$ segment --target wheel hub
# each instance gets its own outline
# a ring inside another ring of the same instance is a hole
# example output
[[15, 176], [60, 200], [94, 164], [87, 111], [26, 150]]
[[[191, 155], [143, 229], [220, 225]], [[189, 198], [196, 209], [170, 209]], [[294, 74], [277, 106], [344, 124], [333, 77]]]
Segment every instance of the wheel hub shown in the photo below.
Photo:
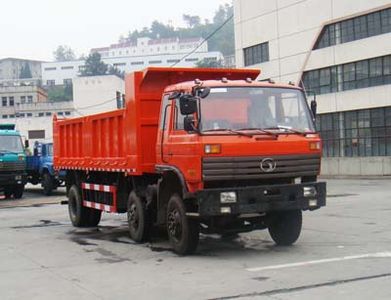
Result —
[[168, 215], [168, 231], [170, 235], [176, 242], [180, 240], [181, 239], [182, 231], [182, 227], [180, 215], [179, 211], [175, 209], [173, 209]]

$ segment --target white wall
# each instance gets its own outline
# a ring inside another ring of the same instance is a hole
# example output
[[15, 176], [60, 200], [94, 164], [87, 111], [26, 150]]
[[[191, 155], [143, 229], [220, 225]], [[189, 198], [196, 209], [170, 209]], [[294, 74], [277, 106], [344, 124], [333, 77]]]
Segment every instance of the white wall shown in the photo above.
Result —
[[124, 80], [114, 75], [107, 75], [105, 76], [80, 77], [74, 78], [73, 87], [73, 101], [76, 115], [87, 115], [117, 109], [116, 95], [116, 91], [124, 92]]

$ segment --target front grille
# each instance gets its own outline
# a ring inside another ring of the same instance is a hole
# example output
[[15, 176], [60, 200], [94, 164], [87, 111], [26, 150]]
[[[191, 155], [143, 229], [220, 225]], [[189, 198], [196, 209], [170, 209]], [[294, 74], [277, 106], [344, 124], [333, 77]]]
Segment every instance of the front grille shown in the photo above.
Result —
[[[320, 167], [320, 158], [319, 154], [312, 154], [308, 155], [292, 155], [270, 156], [233, 157], [211, 157], [203, 158], [203, 181], [236, 180], [266, 179], [281, 178], [292, 178], [306, 176], [315, 176], [319, 173]], [[261, 168], [261, 162], [264, 161], [264, 169]], [[270, 162], [273, 167], [268, 167]]]
[[21, 171], [25, 170], [25, 162], [23, 161], [18, 161], [16, 162], [0, 162], [0, 170], [1, 172], [8, 171]]

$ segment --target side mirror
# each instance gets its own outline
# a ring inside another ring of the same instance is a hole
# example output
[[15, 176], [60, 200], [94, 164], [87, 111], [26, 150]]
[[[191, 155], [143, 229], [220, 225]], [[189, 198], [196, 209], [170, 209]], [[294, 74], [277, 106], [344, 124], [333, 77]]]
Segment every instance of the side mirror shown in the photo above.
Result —
[[194, 87], [193, 90], [192, 94], [195, 96], [197, 96], [203, 99], [207, 97], [210, 93], [211, 91], [210, 87], [202, 87], [196, 86], [198, 87]]
[[184, 117], [184, 130], [188, 132], [192, 132], [196, 130], [194, 118], [192, 115], [191, 115]]
[[197, 105], [197, 98], [190, 95], [184, 95], [180, 97], [180, 111], [182, 115], [190, 115], [196, 113], [198, 108]]
[[24, 144], [25, 148], [29, 148], [29, 140], [25, 140]]

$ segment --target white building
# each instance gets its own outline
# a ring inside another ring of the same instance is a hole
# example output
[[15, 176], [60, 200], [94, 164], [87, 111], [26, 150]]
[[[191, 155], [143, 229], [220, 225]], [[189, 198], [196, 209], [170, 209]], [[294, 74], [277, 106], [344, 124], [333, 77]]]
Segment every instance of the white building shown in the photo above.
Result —
[[117, 109], [116, 92], [120, 92], [121, 96], [124, 92], [124, 80], [114, 75], [107, 75], [103, 76], [78, 77], [73, 80], [73, 102], [76, 115], [88, 115], [101, 112], [109, 111]]
[[208, 52], [208, 44], [204, 43], [198, 49], [197, 47], [202, 43], [203, 39], [202, 38], [182, 39], [177, 38], [157, 39], [151, 39], [147, 37], [138, 38], [136, 43], [128, 42], [113, 44], [107, 47], [95, 48], [91, 49], [91, 52], [97, 52], [101, 54], [102, 58], [115, 57], [149, 56], [150, 55], [179, 54], [185, 54], [193, 50], [197, 53]]
[[273, 0], [266, 1], [252, 0], [234, 0], [236, 47], [236, 62], [238, 67], [261, 68], [262, 73], [260, 79], [271, 79], [284, 82], [292, 81], [304, 85], [306, 89], [315, 91], [318, 95], [318, 128], [324, 141], [324, 156], [322, 172], [327, 175], [391, 175], [391, 11], [391, 4], [389, 0]]
[[53, 130], [52, 123], [53, 115], [56, 114], [59, 118], [66, 117], [70, 117], [74, 116], [73, 101], [66, 101], [64, 102], [35, 102], [22, 104], [17, 102], [14, 106], [1, 107], [2, 116], [7, 115], [7, 118], [2, 117], [0, 120], [0, 124], [9, 123], [16, 124], [16, 129], [20, 131], [23, 137], [32, 141], [52, 141], [53, 137]]
[[[175, 39], [153, 40], [146, 38], [139, 38], [135, 45], [129, 43], [115, 44], [108, 47], [91, 49], [91, 52], [97, 52], [101, 54], [103, 62], [127, 73], [153, 66], [160, 67], [174, 66], [181, 67], [195, 67], [198, 62], [204, 59], [209, 60], [223, 60], [223, 55], [219, 52], [208, 52], [207, 43], [203, 44], [199, 49], [187, 57], [181, 60], [186, 54], [194, 50], [202, 40], [198, 39], [184, 40]], [[44, 85], [59, 85], [71, 82], [75, 78], [80, 75], [80, 71], [84, 68], [85, 60], [77, 60], [75, 61], [42, 63], [42, 80]]]

